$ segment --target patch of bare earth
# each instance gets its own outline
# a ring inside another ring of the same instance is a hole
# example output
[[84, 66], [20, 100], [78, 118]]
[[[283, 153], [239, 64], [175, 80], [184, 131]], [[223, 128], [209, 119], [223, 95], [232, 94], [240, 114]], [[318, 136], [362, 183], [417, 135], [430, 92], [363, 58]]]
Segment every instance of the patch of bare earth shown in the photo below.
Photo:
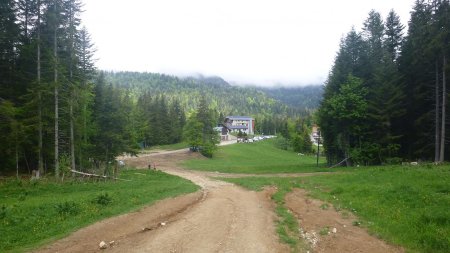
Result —
[[301, 235], [309, 244], [312, 252], [346, 252], [350, 253], [355, 252], [385, 253], [394, 252], [405, 252], [402, 248], [390, 245], [383, 241], [375, 237], [370, 235], [363, 228], [353, 225], [353, 221], [357, 218], [350, 214], [344, 215], [334, 210], [331, 205], [327, 209], [327, 204], [319, 200], [310, 198], [305, 190], [301, 189], [294, 189], [291, 193], [287, 194], [285, 198], [287, 208], [292, 211], [299, 220], [300, 226], [302, 228]]

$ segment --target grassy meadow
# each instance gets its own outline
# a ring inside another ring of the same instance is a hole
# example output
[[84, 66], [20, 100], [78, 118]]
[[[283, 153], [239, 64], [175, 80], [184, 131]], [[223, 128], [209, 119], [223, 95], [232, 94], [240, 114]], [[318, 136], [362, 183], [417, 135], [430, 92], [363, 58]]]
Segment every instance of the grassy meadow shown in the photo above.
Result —
[[291, 151], [279, 149], [274, 146], [274, 140], [266, 140], [254, 143], [242, 143], [231, 145], [221, 146], [211, 159], [193, 160], [186, 161], [183, 165], [190, 169], [204, 171], [214, 171], [228, 173], [253, 173], [257, 174], [266, 173], [290, 173], [305, 172], [328, 171], [332, 171], [337, 169], [331, 170], [325, 167], [325, 158], [320, 158], [319, 163], [319, 167], [316, 166], [316, 156], [310, 155], [299, 155]]
[[[300, 178], [245, 178], [223, 179], [253, 190], [260, 190], [263, 186], [276, 185], [283, 196], [294, 187], [307, 189], [313, 197], [318, 198], [333, 204], [334, 208], [342, 213], [351, 212], [358, 216], [359, 222], [354, 224], [366, 227], [370, 233], [389, 242], [405, 247], [410, 252], [450, 252], [450, 166], [388, 167], [379, 167], [361, 168], [350, 173], [322, 175]], [[282, 196], [274, 196], [279, 204], [284, 200]], [[289, 220], [289, 217], [281, 220]]]
[[196, 191], [198, 187], [189, 181], [178, 177], [159, 172], [144, 170], [127, 170], [122, 172], [120, 178], [132, 180], [130, 181], [83, 182], [77, 181], [58, 183], [43, 179], [39, 181], [30, 181], [9, 179], [0, 182], [0, 252], [21, 252], [63, 237], [80, 228], [105, 218], [135, 210], [158, 200]]

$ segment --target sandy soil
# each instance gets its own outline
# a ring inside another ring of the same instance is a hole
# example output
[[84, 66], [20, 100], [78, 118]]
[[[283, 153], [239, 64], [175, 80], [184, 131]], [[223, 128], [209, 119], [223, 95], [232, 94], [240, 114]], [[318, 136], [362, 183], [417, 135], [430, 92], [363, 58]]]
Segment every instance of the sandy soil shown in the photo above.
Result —
[[[165, 199], [139, 211], [107, 219], [80, 230], [61, 240], [42, 248], [35, 252], [97, 252], [101, 251], [116, 252], [291, 252], [290, 247], [280, 243], [275, 230], [275, 222], [277, 218], [274, 212], [274, 203], [269, 199], [273, 193], [270, 189], [260, 192], [253, 192], [213, 178], [214, 177], [224, 177], [253, 176], [249, 175], [191, 171], [180, 168], [178, 162], [188, 159], [200, 158], [199, 154], [185, 150], [155, 152], [135, 157], [122, 157], [126, 164], [148, 170], [148, 165], [162, 171], [188, 179], [202, 187], [201, 191], [171, 199]], [[338, 213], [333, 210], [324, 210], [320, 208], [321, 202], [308, 198], [306, 192], [298, 189], [286, 196], [287, 207], [299, 218], [303, 231], [306, 238], [311, 243], [310, 252], [402, 252], [400, 248], [393, 247], [369, 235], [361, 228], [352, 226], [352, 219], [345, 219]], [[337, 232], [326, 236], [319, 236], [320, 229], [326, 227], [337, 228]], [[104, 240], [108, 245], [108, 249], [100, 250], [98, 244]], [[310, 176], [311, 172], [294, 174], [278, 176]], [[262, 176], [277, 176], [272, 174]]]
[[[287, 195], [285, 199], [287, 208], [293, 212], [299, 220], [299, 223], [302, 229], [300, 232], [302, 236], [309, 244], [312, 252], [365, 252], [376, 253], [405, 252], [401, 248], [389, 245], [383, 241], [376, 238], [368, 234], [363, 228], [351, 224], [358, 219], [351, 214], [344, 216], [340, 213], [336, 212], [331, 205], [326, 209], [320, 207], [324, 204], [324, 202], [310, 198], [305, 190], [299, 189], [295, 189]], [[321, 230], [325, 231], [328, 230], [330, 234], [320, 233]]]

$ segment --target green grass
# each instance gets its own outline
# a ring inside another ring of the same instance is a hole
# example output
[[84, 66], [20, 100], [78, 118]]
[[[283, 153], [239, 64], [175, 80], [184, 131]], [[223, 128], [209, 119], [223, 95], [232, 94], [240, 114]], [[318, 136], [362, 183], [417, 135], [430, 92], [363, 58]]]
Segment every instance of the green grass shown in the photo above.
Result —
[[128, 170], [121, 173], [121, 178], [133, 181], [81, 182], [67, 182], [63, 184], [43, 180], [34, 182], [26, 181], [8, 180], [0, 182], [0, 252], [10, 251], [21, 252], [41, 245], [65, 236], [80, 228], [105, 218], [135, 210], [152, 203], [157, 200], [195, 191], [199, 188], [190, 182], [181, 178], [163, 173], [145, 170]]
[[311, 190], [314, 196], [334, 203], [335, 207], [350, 210], [360, 218], [361, 225], [366, 227], [374, 234], [395, 244], [399, 244], [413, 251], [424, 252], [450, 252], [450, 167], [404, 167], [398, 166], [396, 167], [381, 167], [371, 168], [343, 175], [320, 176], [302, 179], [304, 185]]
[[313, 197], [319, 198], [332, 204], [336, 210], [345, 213], [351, 212], [358, 216], [358, 225], [366, 228], [374, 235], [387, 241], [404, 247], [411, 252], [450, 252], [450, 166], [443, 166], [405, 167], [399, 166], [389, 167], [379, 167], [361, 168], [350, 173], [322, 175], [300, 178], [247, 178], [223, 179], [257, 191], [268, 185], [276, 185], [283, 194], [294, 187], [305, 188], [309, 190]]
[[316, 167], [316, 156], [301, 156], [294, 152], [279, 149], [274, 146], [273, 140], [265, 140], [254, 143], [242, 143], [231, 145], [221, 146], [211, 159], [195, 160], [188, 160], [183, 165], [189, 169], [205, 171], [215, 171], [227, 173], [253, 173], [257, 174], [266, 173], [287, 173], [306, 172], [329, 171], [335, 171], [326, 168], [324, 158], [320, 159], [319, 167]]

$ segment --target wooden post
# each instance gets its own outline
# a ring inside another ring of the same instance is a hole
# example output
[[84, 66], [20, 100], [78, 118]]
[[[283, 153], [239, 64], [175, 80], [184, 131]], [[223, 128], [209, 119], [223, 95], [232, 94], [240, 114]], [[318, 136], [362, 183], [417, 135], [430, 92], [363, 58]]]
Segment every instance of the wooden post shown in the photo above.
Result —
[[316, 164], [317, 162], [316, 166], [319, 167], [319, 162], [320, 146], [320, 131], [318, 131], [318, 135], [317, 148], [317, 160]]

